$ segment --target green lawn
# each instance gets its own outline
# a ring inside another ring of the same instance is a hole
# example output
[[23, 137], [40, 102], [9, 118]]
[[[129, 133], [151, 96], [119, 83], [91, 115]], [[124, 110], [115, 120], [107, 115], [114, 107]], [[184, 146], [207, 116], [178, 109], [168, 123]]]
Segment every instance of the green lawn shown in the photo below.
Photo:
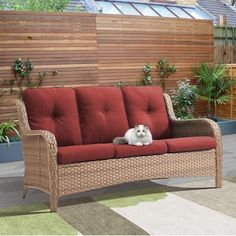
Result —
[[31, 204], [33, 205], [22, 206], [10, 208], [4, 208], [0, 209], [0, 235], [77, 235], [78, 233], [76, 229], [75, 229], [69, 224], [65, 221], [56, 213], [51, 213], [46, 204]]

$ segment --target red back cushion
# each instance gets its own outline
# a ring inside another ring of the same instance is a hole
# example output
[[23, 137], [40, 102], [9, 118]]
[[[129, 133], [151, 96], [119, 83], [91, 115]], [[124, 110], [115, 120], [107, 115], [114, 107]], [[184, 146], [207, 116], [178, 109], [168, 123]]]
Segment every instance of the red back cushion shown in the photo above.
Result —
[[146, 86], [148, 87], [125, 87], [122, 89], [126, 110], [129, 126], [132, 127], [139, 124], [146, 124], [150, 129], [154, 139], [166, 138], [170, 136], [170, 130], [168, 117], [163, 96], [162, 88], [156, 86], [156, 87]]
[[67, 88], [40, 88], [36, 89], [27, 89], [23, 94], [23, 99], [25, 103], [27, 111], [29, 122], [31, 129], [36, 130], [47, 130], [51, 132], [55, 135], [59, 147], [60, 146], [65, 146], [72, 145], [81, 144], [81, 133], [79, 123], [78, 109], [77, 108], [75, 93], [73, 89]]
[[123, 136], [128, 129], [128, 123], [124, 105], [123, 100], [122, 94], [120, 89], [116, 87], [79, 87], [75, 89], [76, 93], [80, 119], [80, 123], [82, 135], [82, 141], [84, 144], [101, 143], [105, 143], [112, 142], [113, 139], [118, 136]]

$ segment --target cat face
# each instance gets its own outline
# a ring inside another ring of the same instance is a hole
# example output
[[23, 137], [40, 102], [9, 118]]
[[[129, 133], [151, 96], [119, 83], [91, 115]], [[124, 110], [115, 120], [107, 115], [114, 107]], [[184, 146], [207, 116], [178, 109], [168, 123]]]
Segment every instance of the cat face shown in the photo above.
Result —
[[146, 136], [148, 131], [149, 131], [149, 128], [147, 126], [143, 125], [139, 125], [135, 126], [134, 130], [136, 137], [141, 138], [145, 137]]

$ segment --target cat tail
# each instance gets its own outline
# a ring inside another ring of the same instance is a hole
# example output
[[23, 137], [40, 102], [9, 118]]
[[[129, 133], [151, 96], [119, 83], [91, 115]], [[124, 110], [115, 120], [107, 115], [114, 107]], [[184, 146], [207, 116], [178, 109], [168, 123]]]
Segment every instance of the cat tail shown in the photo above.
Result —
[[113, 139], [113, 143], [116, 144], [126, 144], [129, 142], [123, 137], [117, 137]]

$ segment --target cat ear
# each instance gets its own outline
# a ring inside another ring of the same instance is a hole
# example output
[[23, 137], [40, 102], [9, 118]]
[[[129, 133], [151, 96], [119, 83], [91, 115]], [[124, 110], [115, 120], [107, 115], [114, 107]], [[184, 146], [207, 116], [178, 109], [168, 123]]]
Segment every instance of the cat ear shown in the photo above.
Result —
[[149, 129], [149, 128], [145, 123], [144, 126], [148, 131]]

